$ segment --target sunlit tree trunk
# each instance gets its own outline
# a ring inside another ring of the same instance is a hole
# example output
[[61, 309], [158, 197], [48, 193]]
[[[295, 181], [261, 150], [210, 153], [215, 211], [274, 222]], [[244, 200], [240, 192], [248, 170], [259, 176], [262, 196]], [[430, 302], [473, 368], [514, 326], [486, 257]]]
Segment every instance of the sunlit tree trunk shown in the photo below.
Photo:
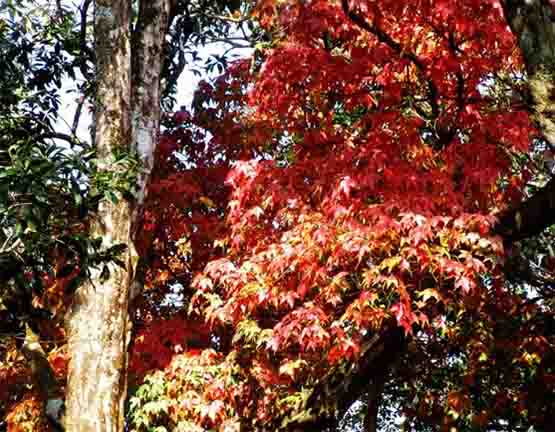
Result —
[[[98, 212], [91, 228], [91, 236], [102, 238], [103, 248], [125, 243], [128, 247], [122, 258], [124, 266], [110, 265], [108, 276], [104, 281], [99, 271], [93, 272], [90, 280], [78, 289], [68, 316], [69, 349], [71, 357], [69, 368], [66, 402], [66, 431], [119, 431], [123, 424], [123, 412], [126, 390], [126, 357], [128, 334], [128, 291], [134, 276], [134, 265], [137, 259], [131, 243], [131, 231], [133, 204], [127, 200], [121, 199], [116, 203], [104, 199], [99, 205]], [[132, 136], [130, 106], [131, 93], [130, 44], [130, 3], [126, 1], [97, 0], [94, 13], [96, 66], [97, 81], [95, 105], [95, 129], [94, 138], [98, 160], [98, 170], [111, 171], [117, 169], [112, 162], [115, 154], [130, 151]]]
[[127, 372], [127, 349], [131, 330], [128, 314], [128, 307], [131, 288], [137, 285], [134, 279], [138, 258], [133, 242], [152, 164], [159, 126], [159, 91], [161, 55], [168, 8], [166, 0], [152, 0], [141, 2], [136, 29], [131, 31], [131, 2], [127, 0], [96, 0], [94, 16], [97, 83], [95, 104], [95, 143], [98, 160], [98, 170], [117, 173], [118, 166], [113, 163], [115, 155], [127, 154], [140, 160], [141, 167], [133, 192], [135, 199], [121, 198], [115, 203], [105, 199], [101, 202], [91, 229], [92, 236], [101, 238], [104, 249], [121, 243], [127, 247], [121, 258], [123, 265], [110, 264], [107, 277], [98, 271], [93, 272], [89, 282], [82, 285], [77, 292], [67, 318], [69, 349], [71, 356], [68, 378], [65, 427], [68, 432], [118, 432], [123, 430]]
[[146, 185], [153, 165], [154, 151], [158, 137], [160, 120], [160, 101], [161, 97], [160, 84], [163, 56], [164, 40], [169, 19], [170, 0], [142, 0], [140, 4], [139, 15], [132, 40], [132, 119], [134, 140], [137, 151], [142, 158], [144, 168], [138, 179], [137, 210], [140, 211], [145, 197]]

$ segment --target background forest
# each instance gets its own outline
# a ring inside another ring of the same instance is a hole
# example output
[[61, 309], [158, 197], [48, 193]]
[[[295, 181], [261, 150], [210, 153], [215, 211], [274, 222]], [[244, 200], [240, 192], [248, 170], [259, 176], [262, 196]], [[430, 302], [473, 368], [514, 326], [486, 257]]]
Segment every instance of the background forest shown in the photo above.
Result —
[[[554, 126], [555, 7], [549, 1], [449, 0], [113, 0], [54, 1], [3, 0], [0, 13], [0, 431], [132, 432], [194, 431], [555, 431], [555, 233]], [[178, 82], [186, 68], [201, 76], [190, 105], [176, 99]], [[73, 91], [72, 120], [64, 124], [68, 91]], [[218, 53], [206, 50], [218, 43]]]

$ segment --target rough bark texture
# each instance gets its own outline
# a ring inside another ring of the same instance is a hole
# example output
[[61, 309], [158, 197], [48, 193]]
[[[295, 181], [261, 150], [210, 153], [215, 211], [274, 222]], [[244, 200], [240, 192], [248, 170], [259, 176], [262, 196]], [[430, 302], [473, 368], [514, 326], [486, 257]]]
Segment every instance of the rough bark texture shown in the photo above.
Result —
[[[82, 285], [76, 293], [67, 321], [71, 359], [69, 369], [66, 402], [66, 432], [103, 431], [122, 431], [126, 388], [126, 366], [128, 331], [128, 289], [133, 278], [135, 258], [133, 247], [129, 247], [123, 256], [124, 268], [111, 264], [109, 277], [103, 281], [98, 271], [93, 273], [89, 282]], [[95, 10], [95, 42], [97, 78], [97, 88], [95, 112], [95, 142], [98, 158], [98, 170], [108, 170], [115, 169], [111, 164], [115, 153], [130, 150], [131, 137], [130, 108], [131, 77], [130, 72], [130, 3], [125, 0], [97, 0]], [[100, 203], [97, 216], [91, 229], [91, 235], [101, 237], [104, 248], [123, 243], [130, 246], [131, 226], [133, 207], [127, 200], [122, 199], [115, 203], [105, 200]]]
[[[505, 0], [503, 4], [506, 19], [519, 43], [525, 61], [529, 83], [531, 109], [535, 120], [543, 135], [551, 147], [555, 150], [555, 4], [548, 0]], [[555, 180], [552, 179], [541, 191], [520, 206], [502, 215], [496, 231], [508, 242], [517, 241], [538, 234], [547, 227], [555, 223]]]
[[509, 244], [516, 241], [535, 236], [539, 234], [548, 227], [555, 223], [555, 179], [552, 178], [547, 185], [530, 198], [515, 208], [501, 215], [495, 231], [502, 236], [505, 242]]
[[49, 362], [45, 352], [40, 344], [38, 335], [34, 333], [28, 325], [26, 325], [26, 336], [22, 348], [22, 352], [29, 363], [31, 371], [32, 379], [42, 398], [46, 402], [45, 407], [46, 415], [49, 419], [56, 426], [60, 425], [63, 421], [63, 401], [60, 386], [56, 379], [55, 374]]
[[555, 4], [549, 0], [506, 0], [504, 4], [506, 18], [519, 44], [524, 58], [529, 79], [529, 83], [535, 117], [545, 137], [551, 144], [555, 144], [555, 15]]
[[[160, 104], [161, 94], [160, 83], [164, 49], [165, 37], [169, 23], [170, 5], [170, 0], [149, 0], [140, 2], [139, 17], [133, 33], [132, 46], [132, 125], [133, 141], [136, 151], [143, 163], [143, 169], [137, 180], [138, 189], [136, 206], [133, 216], [134, 221], [140, 220], [142, 205], [146, 197], [146, 188], [154, 162], [154, 151], [158, 138], [160, 122]], [[131, 288], [130, 296], [131, 300], [142, 290], [142, 282], [139, 274]], [[136, 223], [134, 223], [132, 236], [137, 230]]]
[[110, 265], [109, 277], [104, 280], [98, 272], [91, 275], [90, 281], [79, 288], [67, 318], [67, 323], [71, 358], [68, 377], [65, 430], [69, 432], [118, 432], [123, 430], [126, 392], [127, 349], [131, 330], [128, 313], [130, 290], [135, 286], [135, 270], [139, 258], [133, 245], [134, 235], [152, 165], [159, 126], [159, 90], [161, 55], [168, 9], [166, 0], [142, 1], [131, 53], [131, 2], [124, 0], [97, 0], [95, 12], [95, 41], [97, 80], [95, 123], [95, 142], [98, 158], [98, 170], [116, 170], [112, 163], [114, 155], [122, 152], [137, 155], [142, 161], [142, 170], [138, 175], [134, 200], [120, 199], [116, 204], [106, 200], [101, 202], [90, 233], [94, 237], [101, 237], [105, 248], [124, 243], [128, 247], [121, 258], [125, 266]]
[[144, 169], [138, 180], [139, 191], [137, 197], [137, 208], [140, 209], [145, 197], [146, 186], [153, 164], [155, 145], [158, 139], [160, 116], [160, 75], [162, 67], [164, 42], [169, 15], [170, 5], [170, 0], [152, 0], [148, 1], [141, 1], [138, 21], [133, 35], [132, 54], [132, 109], [133, 139], [136, 144], [136, 150], [143, 161]]

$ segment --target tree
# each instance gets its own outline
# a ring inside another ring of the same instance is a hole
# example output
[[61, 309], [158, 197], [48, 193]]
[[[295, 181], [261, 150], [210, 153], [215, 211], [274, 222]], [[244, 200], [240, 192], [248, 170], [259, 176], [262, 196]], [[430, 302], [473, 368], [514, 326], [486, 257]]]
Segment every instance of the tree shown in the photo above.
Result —
[[[127, 307], [130, 284], [140, 288], [140, 280], [134, 274], [138, 259], [133, 247], [134, 235], [156, 144], [160, 118], [160, 105], [171, 106], [176, 80], [186, 64], [185, 52], [176, 52], [175, 46], [183, 48], [187, 42], [203, 42], [225, 35], [230, 26], [227, 15], [240, 5], [235, 2], [136, 2], [96, 2], [94, 11], [95, 43], [89, 35], [91, 1], [85, 0], [76, 11], [56, 2], [37, 7], [31, 2], [15, 1], [6, 3], [0, 29], [3, 35], [0, 60], [9, 72], [1, 84], [2, 108], [2, 203], [1, 259], [3, 263], [1, 305], [6, 308], [6, 345], [2, 345], [2, 384], [18, 389], [9, 403], [20, 400], [22, 368], [13, 368], [9, 359], [15, 355], [19, 366], [21, 360], [12, 342], [18, 338], [23, 324], [28, 323], [41, 333], [43, 345], [62, 344], [66, 335], [61, 325], [68, 305], [68, 345], [63, 363], [71, 357], [67, 387], [66, 430], [121, 430], [123, 426], [123, 404], [126, 395]], [[55, 131], [61, 78], [75, 78], [76, 72], [88, 82], [79, 88], [84, 94], [77, 108], [70, 135]], [[80, 142], [75, 136], [85, 97], [94, 99], [95, 137], [92, 146]], [[29, 360], [34, 378], [38, 356], [42, 365], [56, 363], [56, 350], [45, 353], [39, 346]], [[29, 401], [40, 412], [41, 397], [31, 396], [19, 405], [25, 410]], [[66, 140], [72, 149], [65, 151], [51, 139]], [[67, 212], [51, 212], [53, 206], [68, 208]], [[17, 425], [18, 409], [8, 422]], [[36, 428], [45, 426], [42, 418], [37, 417]], [[188, 53], [194, 57], [197, 50], [193, 47]]]
[[[550, 173], [541, 170], [546, 140], [529, 118], [528, 78], [534, 80], [526, 54], [527, 71], [506, 22], [501, 3], [476, 1], [277, 2], [260, 1], [254, 14], [273, 39], [251, 61], [239, 63], [213, 85], [205, 84], [200, 88], [194, 113], [175, 116], [183, 125], [167, 133], [158, 160], [161, 175], [153, 180], [142, 238], [151, 262], [148, 279], [151, 290], [165, 292], [180, 283], [189, 317], [148, 323], [135, 345], [133, 357], [140, 385], [130, 403], [130, 425], [137, 432], [159, 425], [174, 430], [240, 430], [327, 430], [357, 398], [367, 397], [366, 430], [376, 430], [379, 412], [387, 421], [386, 401], [403, 414], [407, 427], [423, 430], [550, 430], [553, 407], [553, 279], [546, 278], [535, 287], [511, 278], [509, 257], [519, 255], [513, 243], [538, 233], [552, 223], [550, 212], [533, 223], [526, 211], [551, 208], [541, 184]], [[191, 343], [191, 332], [154, 339], [148, 331], [170, 335], [173, 327], [189, 328], [191, 318], [205, 322], [213, 336]], [[535, 117], [541, 126], [547, 110], [543, 107]], [[161, 310], [149, 303], [144, 306], [152, 315]], [[140, 380], [146, 369], [158, 369]], [[148, 354], [165, 353], [154, 360]]]
[[[76, 171], [91, 173], [91, 192], [76, 195], [56, 173], [45, 185], [60, 185], [61, 197], [79, 210], [84, 197], [90, 212], [78, 231], [91, 230], [73, 255], [50, 244], [59, 232], [44, 231], [45, 246], [33, 251], [33, 230], [2, 230], [3, 244], [16, 232], [24, 246], [7, 250], [2, 258], [33, 269], [18, 285], [13, 271], [6, 276], [9, 286], [31, 293], [18, 303], [36, 305], [37, 295], [29, 281], [41, 280], [62, 311], [71, 298], [67, 430], [121, 430], [125, 397], [130, 289], [145, 282], [147, 288], [134, 302], [133, 320], [139, 325], [132, 346], [128, 427], [138, 431], [159, 427], [175, 430], [331, 430], [353, 402], [365, 398], [367, 431], [388, 420], [387, 403], [404, 416], [407, 426], [420, 429], [552, 430], [554, 359], [552, 253], [544, 240], [522, 245], [522, 254], [512, 244], [544, 229], [552, 219], [529, 217], [552, 205], [544, 150], [549, 142], [549, 110], [545, 108], [547, 59], [537, 61], [527, 53], [528, 30], [548, 10], [538, 2], [434, 1], [258, 1], [254, 14], [264, 31], [252, 59], [235, 63], [213, 84], [201, 83], [192, 114], [183, 109], [165, 120], [166, 130], [158, 145], [159, 99], [167, 95], [184, 62], [173, 42], [181, 44], [182, 31], [219, 16], [216, 11], [193, 12], [208, 6], [202, 2], [144, 2], [133, 12], [125, 2], [97, 2], [95, 50], [81, 49], [76, 64], [87, 77], [87, 59], [95, 58], [96, 155]], [[22, 424], [45, 397], [35, 394], [23, 399], [9, 417], [10, 425]], [[45, 357], [63, 377], [67, 356], [43, 351], [31, 340], [23, 350], [32, 358]], [[546, 253], [532, 280], [512, 260], [536, 255]], [[19, 172], [15, 156], [8, 160], [8, 192], [31, 158], [23, 153]], [[20, 363], [12, 362], [0, 376], [12, 388], [21, 387]], [[6, 220], [15, 227], [25, 216], [8, 193]], [[25, 79], [25, 72], [15, 70], [1, 88], [4, 95]], [[524, 64], [502, 13], [503, 7], [515, 33], [523, 37]], [[77, 279], [90, 276], [72, 297], [59, 294]], [[547, 132], [542, 136], [528, 115], [532, 106], [536, 123]], [[44, 268], [30, 266], [38, 256], [45, 260]], [[526, 27], [517, 18], [531, 14]], [[165, 47], [166, 27], [172, 41]], [[47, 187], [45, 203], [53, 198]]]
[[[97, 1], [95, 7], [95, 48], [96, 68], [95, 115], [95, 147], [97, 154], [97, 168], [107, 176], [122, 176], [121, 167], [125, 169], [124, 175], [129, 178], [132, 195], [119, 200], [100, 202], [91, 231], [95, 236], [100, 237], [105, 248], [124, 246], [120, 260], [104, 268], [106, 272], [93, 274], [89, 282], [80, 287], [72, 303], [69, 321], [69, 350], [71, 357], [69, 368], [67, 402], [66, 430], [84, 431], [95, 430], [117, 431], [123, 429], [126, 386], [127, 347], [129, 339], [128, 303], [135, 280], [135, 274], [139, 258], [134, 246], [137, 227], [153, 162], [160, 122], [160, 104], [163, 57], [167, 30], [178, 9], [183, 10], [183, 5], [165, 0], [151, 2], [139, 2], [137, 20], [132, 28], [131, 5], [127, 2]], [[138, 171], [133, 173], [134, 160], [138, 162]], [[132, 161], [131, 165], [120, 163], [126, 158]]]
[[[60, 103], [58, 89], [64, 76], [74, 76], [74, 37], [70, 17], [44, 13], [51, 6], [24, 11], [20, 2], [7, 2], [0, 8], [0, 64], [4, 74], [0, 83], [0, 219], [0, 264], [0, 388], [0, 415], [3, 419], [14, 403], [20, 402], [24, 417], [19, 416], [16, 408], [8, 418], [8, 425], [18, 416], [22, 422], [38, 420], [44, 425], [44, 417], [33, 416], [48, 399], [60, 401], [54, 384], [51, 389], [53, 371], [43, 367], [52, 359], [57, 376], [60, 371], [59, 362], [64, 355], [54, 347], [61, 340], [60, 323], [67, 304], [65, 293], [72, 291], [89, 257], [88, 250], [94, 251], [94, 247], [84, 235], [87, 209], [91, 202], [85, 192], [86, 179], [91, 173], [88, 164], [90, 157], [89, 150], [82, 147], [76, 137], [56, 131], [55, 123]], [[39, 333], [49, 348], [48, 361], [43, 350], [25, 338], [26, 325], [29, 334]], [[62, 139], [72, 146], [71, 154], [53, 143], [52, 138]], [[25, 392], [25, 386], [31, 386], [32, 392]], [[28, 361], [23, 360], [22, 352], [27, 355]]]

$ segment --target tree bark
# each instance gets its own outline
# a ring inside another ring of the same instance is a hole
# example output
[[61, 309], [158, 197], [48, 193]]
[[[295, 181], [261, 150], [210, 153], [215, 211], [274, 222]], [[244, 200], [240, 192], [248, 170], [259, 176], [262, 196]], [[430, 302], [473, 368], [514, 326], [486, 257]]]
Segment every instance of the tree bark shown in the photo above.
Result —
[[384, 384], [384, 380], [379, 377], [377, 377], [378, 382], [372, 382], [368, 389], [367, 404], [367, 409], [366, 414], [364, 418], [364, 430], [367, 432], [377, 432], [377, 425], [379, 406]]
[[389, 375], [397, 368], [400, 360], [406, 349], [407, 339], [403, 331], [400, 327], [395, 327], [386, 334], [383, 343], [383, 349], [377, 358], [372, 361], [372, 367], [373, 375], [367, 389], [367, 411], [364, 420], [364, 428], [365, 432], [378, 432], [378, 418], [379, 408], [382, 401], [382, 394]]
[[[529, 85], [531, 109], [535, 121], [548, 144], [555, 150], [555, 6], [551, 0], [506, 0], [502, 2], [506, 19], [519, 44], [525, 62]], [[555, 223], [555, 180], [551, 179], [542, 190], [516, 208], [512, 209], [501, 216], [496, 231], [509, 243], [539, 234], [546, 228]]]
[[94, 136], [97, 155], [98, 170], [112, 172], [117, 175], [117, 166], [113, 164], [114, 156], [121, 153], [137, 156], [142, 161], [142, 168], [137, 177], [134, 199], [119, 199], [116, 203], [106, 200], [101, 202], [91, 229], [91, 237], [101, 237], [104, 249], [121, 243], [127, 247], [121, 258], [123, 265], [110, 264], [108, 277], [95, 270], [88, 281], [78, 289], [67, 317], [68, 343], [71, 357], [68, 376], [65, 429], [69, 432], [121, 432], [124, 426], [124, 406], [127, 390], [127, 351], [131, 328], [128, 311], [131, 290], [141, 285], [135, 281], [135, 272], [139, 258], [134, 245], [135, 234], [146, 192], [146, 185], [152, 168], [159, 127], [159, 120], [161, 56], [169, 7], [167, 0], [149, 0], [140, 2], [137, 26], [132, 36], [130, 2], [126, 0], [97, 0], [95, 10], [95, 44], [97, 77]]
[[552, 178], [544, 187], [530, 198], [519, 205], [500, 215], [497, 225], [494, 229], [497, 234], [501, 235], [507, 244], [538, 235], [548, 227], [555, 223], [555, 179]]
[[136, 144], [136, 150], [143, 162], [143, 170], [138, 179], [137, 209], [139, 212], [145, 199], [146, 187], [154, 163], [154, 150], [158, 139], [160, 120], [160, 102], [161, 96], [160, 83], [163, 58], [163, 51], [170, 10], [170, 0], [142, 0], [140, 4], [138, 20], [133, 34], [132, 55], [132, 110], [133, 140]]
[[63, 400], [61, 396], [61, 389], [54, 372], [49, 362], [46, 354], [39, 342], [39, 338], [27, 324], [26, 327], [26, 336], [21, 350], [30, 365], [32, 379], [42, 398], [45, 402], [45, 413], [47, 417], [55, 426], [59, 426], [63, 421]]
[[[128, 200], [121, 199], [116, 203], [105, 200], [101, 202], [91, 228], [91, 237], [102, 237], [102, 247], [107, 248], [116, 244], [124, 244], [128, 246], [122, 258], [124, 266], [109, 265], [110, 275], [104, 280], [99, 271], [93, 271], [90, 280], [78, 289], [68, 314], [67, 323], [69, 340], [68, 345], [71, 358], [69, 366], [66, 402], [66, 432], [103, 431], [117, 431], [122, 430], [126, 389], [127, 342], [129, 337], [127, 306], [129, 286], [133, 279], [136, 255], [131, 243], [131, 226], [133, 206]], [[131, 136], [130, 107], [131, 83], [130, 56], [130, 3], [125, 0], [97, 0], [94, 13], [96, 65], [97, 78], [94, 139], [96, 148], [99, 171], [110, 171], [116, 169], [111, 163], [116, 152], [130, 151]]]
[[544, 136], [550, 144], [555, 145], [555, 15], [555, 4], [549, 0], [505, 0], [504, 5], [504, 10], [507, 21], [520, 46], [527, 70], [532, 106], [535, 118]]

